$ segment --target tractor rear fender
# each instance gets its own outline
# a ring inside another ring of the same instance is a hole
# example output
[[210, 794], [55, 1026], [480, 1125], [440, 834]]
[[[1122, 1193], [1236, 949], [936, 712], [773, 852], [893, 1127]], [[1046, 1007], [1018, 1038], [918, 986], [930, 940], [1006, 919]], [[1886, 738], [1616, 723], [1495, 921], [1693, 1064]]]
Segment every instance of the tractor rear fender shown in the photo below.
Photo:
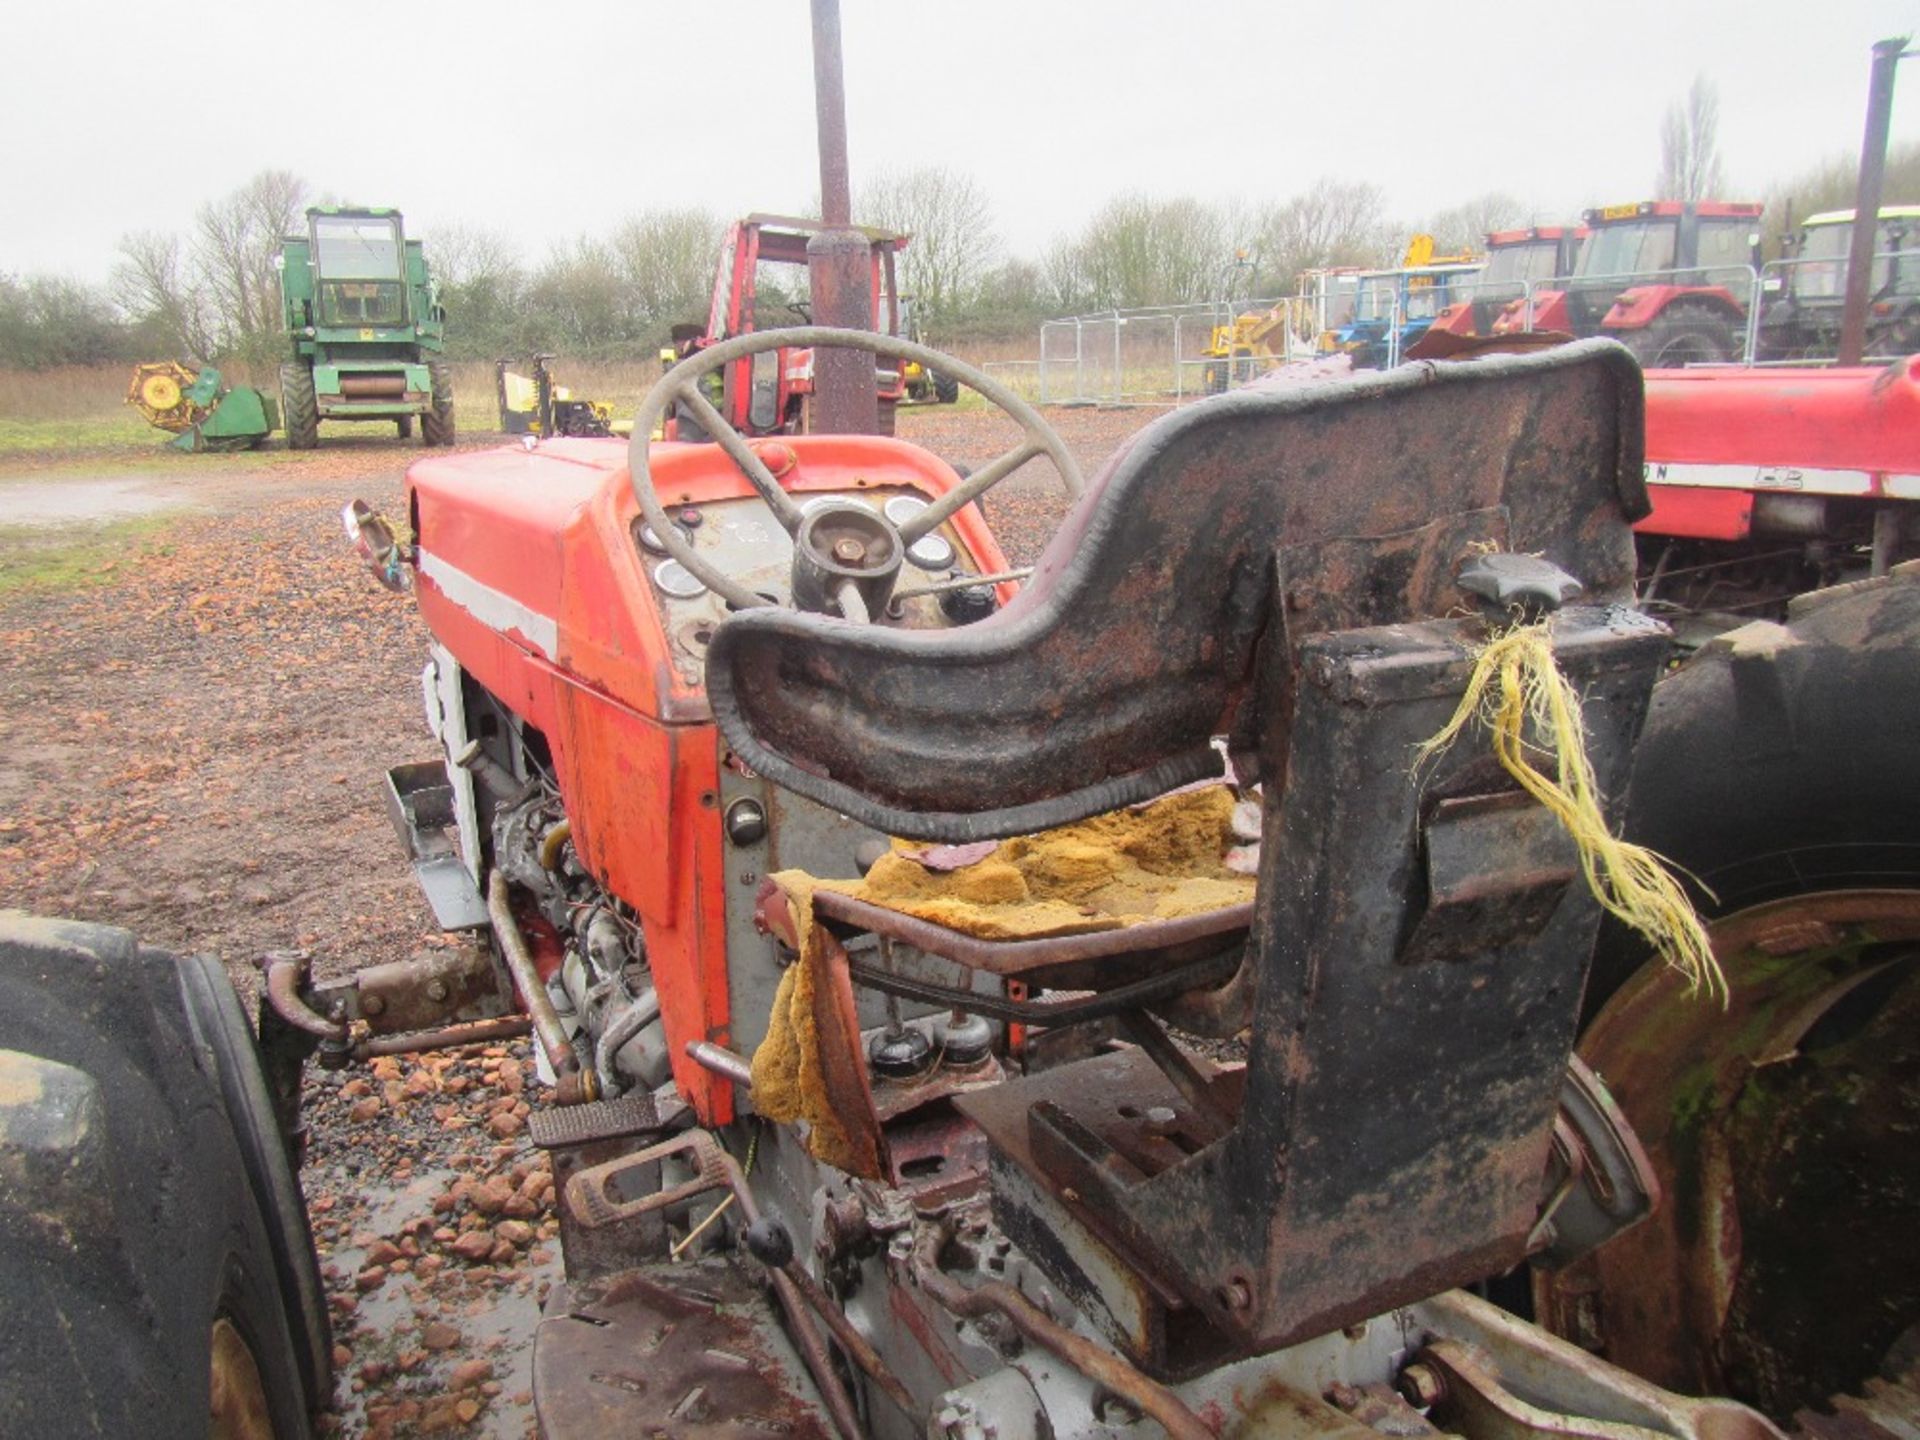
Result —
[[1529, 299], [1524, 295], [1508, 303], [1491, 326], [1494, 333], [1508, 333], [1530, 329], [1570, 332], [1565, 291], [1543, 289], [1534, 291], [1531, 300], [1531, 322], [1529, 326]]
[[1603, 319], [1602, 326], [1609, 331], [1628, 330], [1644, 328], [1674, 304], [1700, 307], [1736, 325], [1744, 324], [1746, 310], [1730, 289], [1721, 286], [1709, 287], [1669, 285], [1648, 285], [1629, 288], [1621, 293]]

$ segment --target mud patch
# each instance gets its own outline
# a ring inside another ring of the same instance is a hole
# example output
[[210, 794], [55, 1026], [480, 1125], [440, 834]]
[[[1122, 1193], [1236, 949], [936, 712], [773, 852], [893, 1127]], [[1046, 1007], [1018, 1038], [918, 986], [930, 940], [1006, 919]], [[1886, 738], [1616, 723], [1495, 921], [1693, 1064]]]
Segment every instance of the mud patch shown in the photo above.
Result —
[[62, 481], [20, 481], [0, 486], [0, 525], [24, 527], [62, 527], [148, 516], [187, 504], [187, 496], [156, 489], [154, 476], [132, 475], [117, 478]]

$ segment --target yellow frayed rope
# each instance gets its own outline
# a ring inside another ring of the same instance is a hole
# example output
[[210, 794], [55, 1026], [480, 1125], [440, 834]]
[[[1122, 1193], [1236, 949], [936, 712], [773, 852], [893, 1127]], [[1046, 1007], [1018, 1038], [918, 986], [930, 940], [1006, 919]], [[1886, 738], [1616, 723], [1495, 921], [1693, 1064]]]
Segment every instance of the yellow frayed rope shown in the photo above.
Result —
[[[1602, 814], [1587, 748], [1582, 710], [1578, 696], [1555, 662], [1547, 619], [1497, 632], [1478, 655], [1464, 695], [1448, 724], [1417, 750], [1416, 768], [1450, 746], [1476, 717], [1492, 733], [1496, 758], [1521, 787], [1557, 818], [1576, 845], [1588, 886], [1604, 908], [1646, 938], [1670, 966], [1687, 978], [1689, 993], [1726, 994], [1726, 982], [1694, 906], [1662, 856], [1612, 835]], [[1529, 750], [1553, 757], [1553, 775], [1535, 765]]]

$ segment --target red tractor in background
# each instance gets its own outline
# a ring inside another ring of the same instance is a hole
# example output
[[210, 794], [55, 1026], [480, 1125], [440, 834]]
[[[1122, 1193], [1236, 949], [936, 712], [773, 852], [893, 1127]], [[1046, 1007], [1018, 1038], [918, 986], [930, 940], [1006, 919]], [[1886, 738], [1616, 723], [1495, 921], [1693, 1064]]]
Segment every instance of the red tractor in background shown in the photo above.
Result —
[[1589, 231], [1565, 288], [1537, 290], [1510, 303], [1493, 325], [1493, 332], [1558, 331], [1582, 338], [1599, 335], [1619, 339], [1647, 368], [1733, 361], [1742, 355], [1752, 270], [1757, 269], [1757, 225], [1764, 206], [1754, 203], [1649, 201], [1589, 209], [1582, 218]]
[[1725, 629], [1729, 617], [1781, 612], [1790, 597], [1817, 587], [1885, 573], [1920, 545], [1920, 366], [1916, 356], [1886, 366], [1778, 369], [1756, 368], [1654, 371], [1646, 373], [1646, 446], [1651, 513], [1635, 523], [1642, 554], [1641, 600], [1711, 614], [1687, 622], [1694, 629]]
[[[761, 265], [780, 265], [801, 284], [780, 302], [789, 313], [779, 323], [811, 323], [806, 287], [809, 240], [824, 228], [818, 220], [754, 213], [730, 225], [721, 249], [706, 327], [696, 333], [689, 327], [677, 333], [677, 344], [661, 358], [670, 364], [732, 338], [771, 328], [760, 314]], [[813, 350], [784, 348], [741, 358], [708, 378], [707, 398], [734, 429], [749, 436], [813, 432], [812, 401], [815, 390]], [[911, 237], [877, 228], [861, 228], [870, 243], [869, 272], [871, 327], [878, 335], [903, 336], [908, 319], [897, 287], [895, 258]], [[880, 370], [878, 388], [882, 433], [892, 433], [893, 409], [907, 394], [900, 370]], [[710, 428], [683, 411], [668, 420], [666, 438], [706, 439]]]
[[1429, 328], [1429, 333], [1440, 332], [1463, 337], [1484, 336], [1493, 333], [1495, 322], [1512, 302], [1525, 299], [1527, 285], [1570, 275], [1588, 230], [1583, 226], [1545, 226], [1486, 233], [1486, 265], [1477, 275], [1458, 283], [1467, 296], [1447, 306]]

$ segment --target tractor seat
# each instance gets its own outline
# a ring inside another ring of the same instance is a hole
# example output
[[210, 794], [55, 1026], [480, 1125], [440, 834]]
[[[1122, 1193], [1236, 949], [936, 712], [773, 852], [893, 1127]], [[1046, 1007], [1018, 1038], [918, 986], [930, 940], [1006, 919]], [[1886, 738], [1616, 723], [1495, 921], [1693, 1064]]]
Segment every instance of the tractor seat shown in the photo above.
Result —
[[1305, 390], [1251, 389], [1177, 409], [1153, 423], [1110, 461], [1063, 522], [1024, 589], [1003, 611], [956, 631], [903, 631], [779, 608], [743, 611], [718, 628], [705, 678], [713, 715], [741, 760], [779, 784], [886, 833], [956, 842], [1030, 833], [1135, 803], [1221, 771], [1213, 737], [1253, 744], [1259, 702], [1286, 709], [1286, 697], [1253, 694], [1255, 648], [1325, 631], [1439, 618], [1464, 603], [1454, 572], [1476, 545], [1542, 555], [1583, 582], [1589, 603], [1629, 602], [1635, 574], [1630, 522], [1648, 512], [1642, 461], [1642, 388], [1638, 367], [1618, 343], [1598, 339], [1536, 354], [1414, 365]]

